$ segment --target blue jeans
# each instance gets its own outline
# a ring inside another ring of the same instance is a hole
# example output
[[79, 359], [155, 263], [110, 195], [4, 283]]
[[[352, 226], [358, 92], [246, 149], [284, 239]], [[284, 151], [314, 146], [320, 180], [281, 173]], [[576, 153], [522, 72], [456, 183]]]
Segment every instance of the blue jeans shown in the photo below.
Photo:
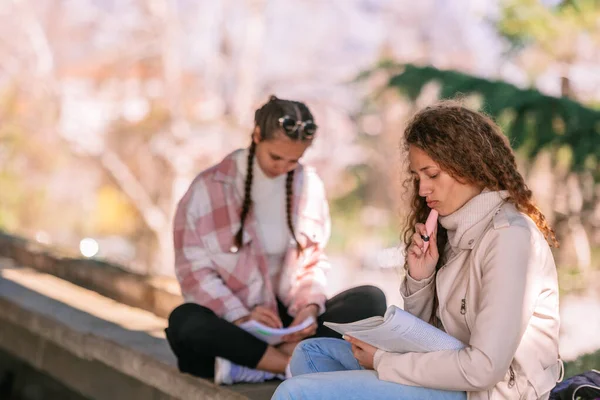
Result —
[[387, 399], [400, 400], [463, 400], [467, 397], [465, 392], [448, 391], [405, 385], [379, 380], [376, 372], [372, 370], [366, 370], [362, 368], [352, 354], [350, 343], [340, 339], [326, 338], [304, 340], [297, 346], [292, 357], [290, 366], [293, 377], [283, 382], [273, 395], [272, 400], [295, 399], [374, 399], [383, 400]]

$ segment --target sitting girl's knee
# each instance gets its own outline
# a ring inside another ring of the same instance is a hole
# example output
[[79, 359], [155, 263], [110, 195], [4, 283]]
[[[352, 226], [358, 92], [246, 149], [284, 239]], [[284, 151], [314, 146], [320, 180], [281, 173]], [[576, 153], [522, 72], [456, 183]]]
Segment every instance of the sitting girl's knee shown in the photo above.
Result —
[[288, 379], [279, 384], [271, 399], [272, 400], [276, 400], [291, 399], [288, 387], [291, 380], [292, 379]]
[[293, 351], [290, 359], [290, 363], [292, 363], [292, 360], [296, 359], [300, 357], [309, 350], [311, 346], [310, 341], [315, 340], [313, 339], [306, 339], [297, 344]]
[[298, 343], [293, 352], [292, 357], [297, 354], [298, 354], [310, 351], [315, 348], [315, 346], [321, 338], [312, 338], [310, 339], [306, 339]]
[[297, 389], [296, 380], [297, 379], [291, 378], [284, 381], [280, 384], [270, 400], [290, 400], [298, 397], [293, 395]]
[[338, 343], [342, 339], [332, 338], [312, 338], [310, 339], [306, 339], [300, 342], [296, 347], [294, 351], [293, 355], [303, 353], [315, 351], [319, 351], [324, 345]]

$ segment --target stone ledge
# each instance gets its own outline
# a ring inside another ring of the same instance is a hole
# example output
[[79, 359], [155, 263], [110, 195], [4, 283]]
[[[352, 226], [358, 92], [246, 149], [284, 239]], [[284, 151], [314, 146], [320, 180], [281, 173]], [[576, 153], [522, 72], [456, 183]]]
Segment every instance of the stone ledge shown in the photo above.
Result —
[[18, 237], [0, 232], [0, 256], [12, 259], [17, 265], [30, 267], [42, 272], [55, 276], [80, 286], [94, 291], [121, 303], [149, 311], [163, 318], [167, 318], [170, 312], [184, 302], [180, 294], [166, 288], [175, 286], [172, 278], [164, 278], [162, 282], [157, 283], [155, 278], [138, 274], [125, 270], [122, 266], [98, 260], [73, 258], [73, 255]]
[[[108, 400], [145, 398], [158, 400], [175, 399], [183, 400], [203, 398], [223, 400], [228, 399], [248, 399], [243, 395], [215, 385], [207, 381], [179, 373], [175, 366], [144, 353], [88, 331], [71, 326], [20, 304], [24, 294], [18, 290], [3, 290], [0, 295], [0, 346], [9, 353], [60, 381], [67, 386], [90, 398]], [[9, 285], [20, 286], [4, 279], [2, 287], [6, 289]], [[69, 306], [59, 303], [53, 308]], [[94, 323], [101, 326], [101, 320]]]

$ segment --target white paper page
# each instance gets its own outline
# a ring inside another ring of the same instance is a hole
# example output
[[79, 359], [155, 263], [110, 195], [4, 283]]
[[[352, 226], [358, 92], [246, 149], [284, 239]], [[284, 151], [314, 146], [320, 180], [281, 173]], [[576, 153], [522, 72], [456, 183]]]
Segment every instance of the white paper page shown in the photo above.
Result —
[[240, 325], [240, 327], [259, 339], [269, 344], [274, 345], [281, 343], [282, 336], [300, 331], [314, 323], [315, 319], [311, 316], [304, 320], [301, 324], [291, 327], [277, 329], [279, 328], [272, 328], [254, 320], [250, 320]]
[[465, 344], [452, 336], [419, 319], [417, 319], [411, 330], [407, 331], [404, 336], [405, 339], [421, 347], [423, 352], [428, 352], [446, 350], [457, 350], [465, 347]]
[[350, 331], [358, 331], [369, 330], [375, 328], [383, 323], [383, 318], [379, 316], [375, 317], [372, 317], [365, 320], [354, 322], [356, 323], [340, 323], [324, 322], [324, 325], [330, 328], [339, 333], [344, 334]]
[[455, 338], [412, 315], [398, 308], [396, 308], [393, 314], [385, 323], [378, 327], [369, 331], [354, 332], [346, 332], [351, 336], [364, 341], [386, 351], [403, 353], [410, 352], [427, 352], [462, 348], [466, 346]]

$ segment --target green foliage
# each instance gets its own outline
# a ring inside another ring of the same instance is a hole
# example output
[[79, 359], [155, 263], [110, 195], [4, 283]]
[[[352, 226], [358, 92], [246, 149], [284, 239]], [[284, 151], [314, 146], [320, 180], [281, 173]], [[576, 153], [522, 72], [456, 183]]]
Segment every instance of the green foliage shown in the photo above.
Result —
[[369, 204], [369, 182], [373, 182], [371, 165], [365, 164], [358, 164], [347, 169], [347, 173], [342, 178], [348, 188], [343, 195], [331, 200], [330, 205], [331, 219], [336, 222], [332, 225], [331, 237], [328, 246], [328, 250], [334, 252], [345, 252], [358, 242], [367, 237], [371, 238], [376, 237], [383, 243], [390, 246], [398, 242], [398, 229], [395, 218], [390, 218], [387, 223], [382, 226], [370, 226], [365, 224], [361, 217], [361, 213]]
[[565, 363], [565, 372], [564, 377], [568, 378], [581, 373], [588, 371], [592, 369], [596, 369], [596, 370], [600, 368], [600, 349], [598, 351], [584, 355], [580, 357], [575, 360]]
[[348, 181], [347, 185], [351, 187], [344, 195], [332, 200], [330, 206], [331, 218], [337, 222], [332, 226], [331, 238], [329, 244], [329, 249], [335, 251], [344, 251], [350, 243], [353, 236], [360, 231], [356, 229], [360, 223], [359, 218], [360, 210], [365, 206], [366, 194], [366, 181], [368, 174], [368, 166], [364, 165], [357, 165], [349, 168], [344, 178]]
[[496, 119], [505, 121], [506, 133], [515, 148], [524, 151], [525, 156], [533, 156], [544, 148], [566, 146], [572, 150], [571, 167], [575, 170], [580, 170], [590, 163], [595, 164], [600, 157], [600, 111], [588, 108], [566, 97], [559, 98], [545, 95], [534, 89], [521, 89], [507, 82], [496, 80], [489, 80], [450, 70], [440, 70], [429, 66], [421, 67], [409, 64], [403, 66], [401, 71], [390, 78], [388, 85], [399, 90], [414, 102], [426, 84], [433, 81], [441, 85], [440, 97], [445, 99], [454, 98], [459, 95], [477, 95], [482, 98], [484, 111]]
[[508, 39], [515, 49], [534, 45], [543, 52], [555, 59], [569, 60], [576, 50], [576, 42], [581, 34], [592, 36], [598, 32], [598, 18], [600, 18], [600, 3], [596, 0], [573, 0], [563, 1], [553, 7], [549, 7], [539, 0], [503, 0], [500, 12], [500, 17], [496, 25], [498, 32]]

